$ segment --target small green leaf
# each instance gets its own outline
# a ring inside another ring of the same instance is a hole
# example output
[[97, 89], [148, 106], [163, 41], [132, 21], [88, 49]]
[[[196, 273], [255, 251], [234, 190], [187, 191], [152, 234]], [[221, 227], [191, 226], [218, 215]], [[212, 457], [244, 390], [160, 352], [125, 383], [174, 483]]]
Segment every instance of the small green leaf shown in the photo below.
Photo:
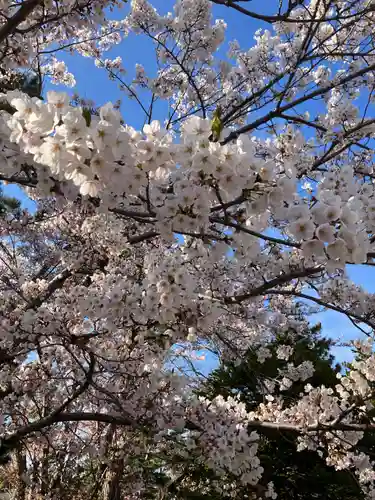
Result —
[[87, 108], [83, 108], [82, 113], [83, 117], [85, 118], [86, 124], [89, 127], [91, 123], [91, 114], [89, 109]]
[[122, 258], [126, 258], [129, 257], [131, 253], [129, 249], [126, 248], [122, 250], [119, 256]]
[[211, 129], [213, 138], [214, 141], [218, 141], [220, 137], [220, 135], [223, 129], [223, 122], [222, 124], [221, 116], [222, 112], [220, 107], [219, 105], [213, 114], [213, 117], [211, 125]]

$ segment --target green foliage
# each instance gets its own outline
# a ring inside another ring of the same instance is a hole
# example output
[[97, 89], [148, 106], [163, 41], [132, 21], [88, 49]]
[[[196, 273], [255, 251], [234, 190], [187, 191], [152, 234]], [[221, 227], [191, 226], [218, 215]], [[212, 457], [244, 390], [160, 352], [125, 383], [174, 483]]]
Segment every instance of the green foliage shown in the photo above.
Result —
[[221, 117], [222, 113], [221, 107], [217, 107], [213, 114], [213, 117], [211, 125], [212, 137], [214, 141], [218, 141], [220, 139], [220, 135], [223, 129], [223, 125]]
[[[42, 94], [42, 89], [43, 83], [41, 77], [35, 73], [28, 73], [20, 71], [15, 72], [11, 72], [3, 77], [0, 84], [0, 93], [4, 93], [15, 90], [19, 90], [27, 94], [31, 97], [38, 97], [39, 99], [43, 99]], [[0, 111], [4, 110], [11, 114], [13, 114], [15, 110], [6, 99], [2, 98], [0, 101]]]
[[[339, 365], [333, 366], [333, 357], [330, 353], [330, 341], [319, 337], [320, 325], [310, 330], [310, 335], [297, 338], [293, 337], [293, 341], [286, 335], [280, 335], [269, 348], [273, 355], [262, 363], [259, 362], [255, 351], [249, 351], [247, 356], [240, 365], [228, 363], [212, 373], [205, 390], [209, 392], [210, 397], [221, 394], [226, 397], [231, 396], [235, 393], [239, 393], [242, 401], [246, 402], [248, 410], [252, 410], [263, 401], [262, 380], [267, 379], [273, 379], [277, 377], [280, 369], [285, 368], [287, 362], [276, 358], [276, 351], [279, 345], [293, 345], [294, 351], [289, 361], [297, 365], [304, 361], [311, 361], [316, 368], [313, 377], [308, 381], [314, 386], [324, 385], [331, 387], [337, 384], [336, 374], [341, 370]], [[296, 382], [289, 390], [282, 393], [285, 399], [292, 401], [304, 390], [305, 382]]]
[[[287, 363], [292, 362], [297, 365], [308, 359], [315, 365], [315, 373], [309, 382], [314, 386], [334, 387], [337, 383], [337, 373], [341, 371], [341, 366], [334, 363], [334, 359], [330, 352], [331, 342], [320, 336], [320, 325], [318, 325], [302, 336], [284, 334], [277, 337], [270, 347], [273, 355], [263, 363], [259, 362], [255, 351], [250, 351], [239, 366], [229, 362], [213, 372], [209, 377], [203, 389], [199, 389], [198, 393], [211, 399], [218, 395], [225, 397], [236, 395], [245, 404], [249, 412], [263, 402], [266, 392], [264, 381], [277, 378], [280, 369], [285, 368]], [[262, 429], [257, 431], [261, 435], [258, 452], [264, 471], [260, 486], [265, 486], [272, 481], [279, 500], [360, 500], [364, 498], [354, 475], [348, 470], [338, 471], [326, 464], [324, 456], [319, 456], [316, 451], [297, 451], [297, 434]], [[231, 497], [214, 489], [215, 477], [214, 472], [195, 458], [193, 453], [184, 459], [183, 471], [178, 480], [170, 483], [168, 475], [163, 472], [163, 460], [155, 462], [150, 459], [149, 478], [150, 489], [147, 498], [155, 498], [155, 491], [153, 485], [163, 490], [163, 498], [170, 500], [182, 499], [201, 500], [225, 500]], [[299, 382], [281, 393], [286, 405], [290, 405], [297, 400], [307, 382]], [[277, 348], [281, 345], [293, 345], [294, 352], [288, 361], [278, 359], [276, 355]], [[375, 437], [368, 436], [361, 443], [367, 450], [375, 448]], [[244, 489], [236, 498], [247, 498], [248, 490]], [[226, 479], [229, 485], [233, 479], [229, 476]], [[175, 464], [179, 463], [178, 456]], [[164, 463], [168, 467], [168, 460]]]
[[[326, 465], [324, 456], [320, 457], [315, 451], [297, 451], [296, 435], [292, 433], [284, 433], [274, 430], [262, 430], [258, 455], [264, 468], [262, 484], [273, 481], [279, 500], [306, 500], [310, 499], [325, 500], [358, 500], [364, 497], [351, 471], [338, 471]], [[245, 403], [249, 411], [264, 401], [265, 390], [262, 381], [277, 377], [279, 369], [285, 368], [286, 363], [292, 361], [297, 365], [306, 360], [311, 360], [316, 368], [313, 378], [308, 381], [314, 386], [334, 387], [337, 383], [337, 374], [342, 367], [334, 364], [334, 360], [330, 352], [330, 341], [319, 336], [320, 325], [310, 330], [310, 335], [291, 339], [284, 335], [276, 339], [270, 349], [274, 354], [280, 344], [293, 344], [294, 352], [289, 361], [280, 360], [274, 355], [263, 363], [259, 362], [255, 352], [251, 351], [239, 366], [229, 363], [213, 372], [203, 392], [211, 398], [220, 394], [226, 397], [237, 394], [240, 400]], [[306, 382], [296, 383], [288, 390], [281, 392], [286, 405], [293, 403], [304, 389]], [[373, 440], [370, 436], [364, 444], [368, 448], [373, 448]]]
[[21, 203], [18, 199], [4, 195], [4, 193], [2, 188], [0, 185], [0, 217], [4, 217], [8, 214], [13, 214], [11, 215], [19, 216], [21, 208]]
[[1, 80], [0, 88], [0, 92], [5, 92], [15, 90], [20, 90], [25, 93], [32, 97], [37, 97], [42, 99], [42, 81], [39, 75], [35, 73], [28, 73], [19, 71], [11, 73], [8, 77]]
[[86, 123], [87, 126], [89, 127], [91, 123], [91, 113], [89, 108], [84, 107], [82, 111], [82, 114], [85, 119]]

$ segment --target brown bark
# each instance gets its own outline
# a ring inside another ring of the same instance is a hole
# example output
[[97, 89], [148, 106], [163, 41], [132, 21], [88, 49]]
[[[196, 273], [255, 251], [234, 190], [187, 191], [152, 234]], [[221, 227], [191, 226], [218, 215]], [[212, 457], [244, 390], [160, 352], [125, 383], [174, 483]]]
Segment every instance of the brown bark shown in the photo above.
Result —
[[8, 19], [6, 23], [0, 28], [0, 43], [4, 42], [8, 36], [12, 34], [23, 21], [25, 21], [28, 16], [40, 2], [40, 0], [27, 0], [22, 3], [20, 7], [12, 17]]
[[122, 500], [121, 495], [121, 479], [123, 474], [124, 462], [124, 458], [119, 458], [112, 461], [107, 472], [103, 489], [103, 500]]
[[16, 500], [25, 500], [26, 496], [26, 488], [27, 486], [24, 477], [27, 471], [26, 462], [26, 456], [20, 448], [16, 452], [17, 474], [16, 484], [15, 486]]
[[43, 454], [41, 462], [40, 481], [40, 491], [42, 495], [42, 496], [47, 494], [48, 493], [49, 479], [48, 460], [49, 452], [49, 448], [44, 446], [43, 450]]

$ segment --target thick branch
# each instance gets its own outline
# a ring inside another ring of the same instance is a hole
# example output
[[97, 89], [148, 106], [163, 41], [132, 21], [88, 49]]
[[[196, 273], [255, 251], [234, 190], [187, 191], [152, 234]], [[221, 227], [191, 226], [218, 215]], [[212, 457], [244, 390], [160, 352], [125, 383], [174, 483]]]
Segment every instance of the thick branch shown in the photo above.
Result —
[[64, 420], [59, 420], [61, 413], [75, 400], [87, 389], [91, 382], [95, 365], [95, 359], [93, 354], [90, 354], [90, 362], [88, 370], [85, 374], [85, 380], [75, 392], [70, 396], [56, 409], [47, 416], [35, 422], [33, 422], [19, 429], [14, 433], [0, 442], [0, 457], [8, 453], [18, 446], [19, 443], [22, 438], [34, 432], [39, 431], [54, 424], [55, 423]]
[[15, 14], [10, 18], [7, 21], [0, 29], [0, 43], [4, 42], [6, 38], [14, 32], [20, 23], [24, 22], [28, 16], [40, 2], [40, 0], [25, 0]]
[[229, 221], [219, 217], [215, 217], [211, 216], [209, 220], [213, 223], [217, 223], [229, 227], [231, 227], [237, 230], [251, 235], [269, 242], [287, 246], [295, 248], [300, 248], [300, 244], [289, 240], [284, 240], [280, 238], [277, 238], [256, 232], [244, 226], [234, 222]]
[[65, 269], [50, 281], [46, 289], [43, 293], [28, 304], [28, 309], [37, 308], [57, 290], [61, 288], [67, 279], [72, 276], [72, 271], [69, 269]]
[[303, 299], [311, 301], [326, 308], [337, 312], [343, 314], [360, 322], [365, 324], [371, 328], [375, 330], [375, 324], [371, 321], [364, 318], [364, 317], [338, 306], [326, 302], [318, 297], [314, 297], [304, 293], [291, 290], [268, 290], [266, 294], [292, 296]]
[[1, 441], [0, 450], [0, 456], [8, 453], [17, 447], [21, 439], [26, 437], [36, 432], [39, 432], [55, 424], [65, 422], [80, 422], [87, 421], [109, 423], [126, 426], [130, 426], [134, 428], [139, 428], [139, 425], [131, 417], [125, 416], [121, 416], [99, 413], [87, 413], [83, 412], [69, 413], [59, 413], [58, 409], [49, 416], [20, 428], [14, 433]]
[[255, 129], [273, 119], [276, 118], [282, 114], [298, 105], [325, 94], [334, 88], [338, 87], [370, 72], [375, 70], [375, 64], [372, 64], [361, 69], [341, 79], [335, 79], [328, 85], [322, 88], [316, 89], [315, 91], [305, 94], [294, 101], [271, 111], [262, 117], [249, 124], [246, 125], [230, 133], [222, 142], [222, 144], [226, 144], [238, 138], [241, 134], [249, 132]]
[[[41, 431], [46, 428], [54, 424], [65, 422], [97, 422], [106, 423], [135, 428], [140, 428], [139, 424], [128, 416], [116, 415], [94, 412], [68, 412], [58, 414], [52, 420], [49, 416], [45, 418], [21, 428], [12, 435], [2, 441], [0, 449], [0, 455], [5, 452], [7, 453], [17, 447], [21, 439], [35, 432]], [[366, 431], [375, 432], [375, 424], [346, 423], [340, 422], [319, 423], [311, 425], [305, 427], [286, 423], [268, 422], [264, 422], [256, 420], [248, 421], [248, 428], [251, 429], [265, 430], [269, 429], [282, 432], [286, 431], [300, 434], [313, 432], [339, 430]], [[192, 427], [197, 430], [197, 426], [193, 423]], [[187, 423], [187, 429], [191, 425]]]
[[322, 23], [336, 21], [341, 21], [357, 17], [359, 18], [366, 14], [374, 11], [374, 7], [372, 6], [367, 7], [361, 11], [348, 14], [347, 16], [340, 13], [334, 16], [323, 16], [319, 18], [315, 16], [311, 16], [310, 18], [297, 18], [289, 17], [293, 9], [289, 8], [284, 14], [272, 15], [266, 15], [251, 11], [241, 6], [234, 0], [211, 0], [213, 3], [231, 8], [249, 17], [272, 24], [277, 22], [303, 24], [309, 24]]
[[248, 292], [243, 294], [237, 295], [230, 297], [224, 297], [224, 304], [238, 304], [251, 298], [268, 293], [271, 288], [287, 283], [294, 279], [302, 278], [314, 275], [315, 274], [319, 273], [324, 269], [321, 267], [317, 267], [313, 268], [307, 268], [298, 270], [283, 274], [269, 281], [258, 287], [254, 288]]

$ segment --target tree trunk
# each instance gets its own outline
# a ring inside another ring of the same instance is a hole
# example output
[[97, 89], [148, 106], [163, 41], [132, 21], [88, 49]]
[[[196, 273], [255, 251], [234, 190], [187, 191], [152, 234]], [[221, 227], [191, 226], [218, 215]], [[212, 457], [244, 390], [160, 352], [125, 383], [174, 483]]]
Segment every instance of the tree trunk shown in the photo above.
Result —
[[103, 489], [103, 500], [122, 500], [121, 495], [121, 479], [123, 474], [124, 462], [124, 458], [115, 459], [110, 465], [106, 475], [105, 482]]
[[26, 496], [26, 488], [27, 486], [25, 480], [25, 475], [27, 471], [26, 462], [26, 456], [20, 448], [16, 452], [17, 473], [16, 488], [16, 500], [25, 500]]
[[43, 449], [43, 453], [41, 462], [40, 479], [40, 491], [43, 498], [48, 493], [49, 481], [49, 472], [48, 468], [49, 464], [48, 465], [49, 459], [48, 461], [49, 455], [49, 450], [47, 446], [46, 445]]

